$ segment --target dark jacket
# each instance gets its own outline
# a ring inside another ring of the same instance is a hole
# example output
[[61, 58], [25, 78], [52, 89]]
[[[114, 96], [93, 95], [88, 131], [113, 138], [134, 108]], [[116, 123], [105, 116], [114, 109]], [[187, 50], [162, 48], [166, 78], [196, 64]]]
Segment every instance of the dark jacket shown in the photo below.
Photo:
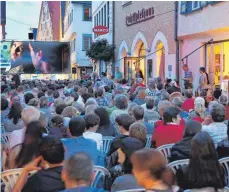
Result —
[[115, 129], [113, 125], [113, 124], [110, 123], [109, 125], [104, 125], [99, 127], [96, 132], [102, 134], [102, 136], [115, 136]]
[[107, 156], [109, 156], [119, 148], [120, 147], [118, 147], [121, 140], [129, 136], [125, 135], [118, 135], [120, 136], [115, 137], [112, 142], [110, 146], [110, 148], [107, 154]]
[[177, 87], [173, 86], [171, 88], [170, 86], [167, 90], [168, 93], [171, 94], [174, 92], [181, 92], [181, 89]]
[[64, 183], [61, 178], [61, 175], [62, 167], [54, 167], [56, 168], [51, 168], [44, 170], [39, 171], [30, 177], [25, 185], [22, 190], [22, 192], [57, 192], [62, 190], [66, 188], [65, 187]]
[[169, 158], [170, 162], [183, 159], [188, 159], [190, 158], [191, 148], [191, 143], [192, 137], [185, 137], [187, 138], [183, 138], [180, 142], [178, 142], [172, 147], [171, 152], [171, 156]]
[[218, 143], [217, 151], [218, 155], [219, 160], [220, 159], [226, 157], [228, 157], [229, 155], [229, 139], [224, 139], [224, 140]]

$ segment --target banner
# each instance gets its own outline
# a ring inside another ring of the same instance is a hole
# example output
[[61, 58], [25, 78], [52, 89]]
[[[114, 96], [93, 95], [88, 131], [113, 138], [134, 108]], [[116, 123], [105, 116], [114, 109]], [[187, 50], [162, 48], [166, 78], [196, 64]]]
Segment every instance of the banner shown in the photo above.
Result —
[[66, 42], [53, 42], [31, 41], [33, 42], [27, 41], [2, 41], [0, 47], [0, 64], [1, 68], [6, 66], [6, 74], [20, 73], [27, 74], [47, 74], [70, 73], [70, 43]]

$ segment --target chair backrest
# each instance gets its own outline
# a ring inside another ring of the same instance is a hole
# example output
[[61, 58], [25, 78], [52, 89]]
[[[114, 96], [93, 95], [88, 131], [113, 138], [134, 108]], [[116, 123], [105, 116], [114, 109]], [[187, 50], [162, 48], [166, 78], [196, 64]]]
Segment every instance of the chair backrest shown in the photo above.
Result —
[[188, 165], [189, 163], [189, 159], [182, 159], [184, 160], [180, 160], [169, 163], [167, 166], [171, 168], [174, 174], [176, 174], [176, 172], [180, 167], [184, 165]]
[[[214, 188], [203, 188], [201, 189], [197, 189], [195, 190], [206, 192], [211, 192], [215, 191]], [[229, 188], [227, 187], [223, 188], [225, 189], [218, 189], [217, 192], [229, 192]], [[184, 190], [183, 192], [192, 192], [192, 190], [190, 189], [186, 189], [188, 190]]]
[[[14, 169], [5, 171], [1, 173], [1, 180], [5, 185], [5, 192], [11, 192], [13, 188], [17, 181], [17, 180], [22, 172], [23, 168], [19, 168], [21, 169]], [[29, 176], [30, 176], [36, 172], [37, 171], [34, 171], [30, 173]]]
[[104, 136], [103, 139], [103, 148], [102, 149], [103, 153], [107, 154], [107, 153], [109, 150], [111, 143], [114, 138], [115, 137], [108, 136]]
[[151, 146], [151, 141], [152, 135], [150, 134], [148, 134], [146, 138], [147, 138], [146, 145], [145, 147], [148, 148], [152, 147]]
[[141, 189], [131, 189], [118, 191], [116, 192], [145, 192], [145, 189], [143, 188], [139, 188]]
[[229, 157], [226, 157], [221, 159], [220, 158], [219, 163], [224, 167], [225, 175], [225, 181], [228, 188], [229, 186]]
[[92, 184], [91, 182], [91, 187], [97, 187], [97, 186], [101, 179], [102, 180], [104, 181], [105, 176], [110, 176], [110, 175], [109, 171], [105, 168], [101, 166], [94, 166], [94, 178]]
[[173, 147], [174, 143], [172, 144], [163, 145], [157, 148], [156, 150], [162, 153], [165, 157], [168, 162], [168, 158], [171, 154], [171, 148]]

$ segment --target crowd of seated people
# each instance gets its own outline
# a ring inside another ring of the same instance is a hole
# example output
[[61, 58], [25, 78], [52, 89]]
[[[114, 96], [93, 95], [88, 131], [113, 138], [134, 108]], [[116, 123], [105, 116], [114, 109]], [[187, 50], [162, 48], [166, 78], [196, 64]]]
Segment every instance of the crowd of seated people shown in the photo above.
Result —
[[[224, 95], [220, 89], [213, 90], [212, 99], [207, 95], [207, 90], [202, 90], [197, 98], [193, 96], [193, 90], [182, 90], [177, 81], [169, 81], [163, 82], [161, 78], [149, 79], [146, 86], [142, 78], [133, 79], [130, 85], [124, 80], [107, 79], [104, 72], [102, 78], [97, 77], [97, 81], [85, 80], [24, 80], [17, 86], [11, 82], [2, 82], [1, 93], [1, 118], [2, 136], [8, 135], [8, 141], [2, 140], [2, 172], [21, 168], [21, 173], [12, 190], [14, 192], [25, 191], [42, 192], [63, 191], [70, 192], [83, 191], [87, 192], [108, 191], [120, 191], [129, 189], [156, 192], [181, 192], [187, 189], [200, 192], [218, 192], [228, 185], [224, 180], [229, 174], [219, 162], [221, 158], [229, 157], [229, 121], [228, 96]], [[96, 186], [91, 187], [94, 179], [93, 166], [102, 166], [108, 170], [109, 175], [101, 179]], [[189, 164], [181, 166], [175, 174], [167, 163], [189, 158]], [[171, 143], [170, 155], [166, 156], [157, 149]], [[106, 151], [103, 143], [105, 139], [111, 139]], [[3, 189], [7, 184], [2, 184]]]

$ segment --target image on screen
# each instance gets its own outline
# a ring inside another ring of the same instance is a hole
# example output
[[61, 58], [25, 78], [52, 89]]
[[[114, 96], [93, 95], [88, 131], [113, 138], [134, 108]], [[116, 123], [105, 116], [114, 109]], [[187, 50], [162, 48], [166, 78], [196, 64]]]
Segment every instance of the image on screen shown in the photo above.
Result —
[[68, 71], [70, 61], [69, 57], [70, 55], [69, 50], [70, 52], [70, 44], [66, 42], [47, 42], [31, 41], [33, 42], [25, 41], [5, 41], [1, 43], [0, 50], [1, 56], [0, 58], [1, 66], [8, 66], [7, 69], [6, 74], [18, 73], [27, 74], [40, 74], [65, 73], [69, 73], [69, 69]]

